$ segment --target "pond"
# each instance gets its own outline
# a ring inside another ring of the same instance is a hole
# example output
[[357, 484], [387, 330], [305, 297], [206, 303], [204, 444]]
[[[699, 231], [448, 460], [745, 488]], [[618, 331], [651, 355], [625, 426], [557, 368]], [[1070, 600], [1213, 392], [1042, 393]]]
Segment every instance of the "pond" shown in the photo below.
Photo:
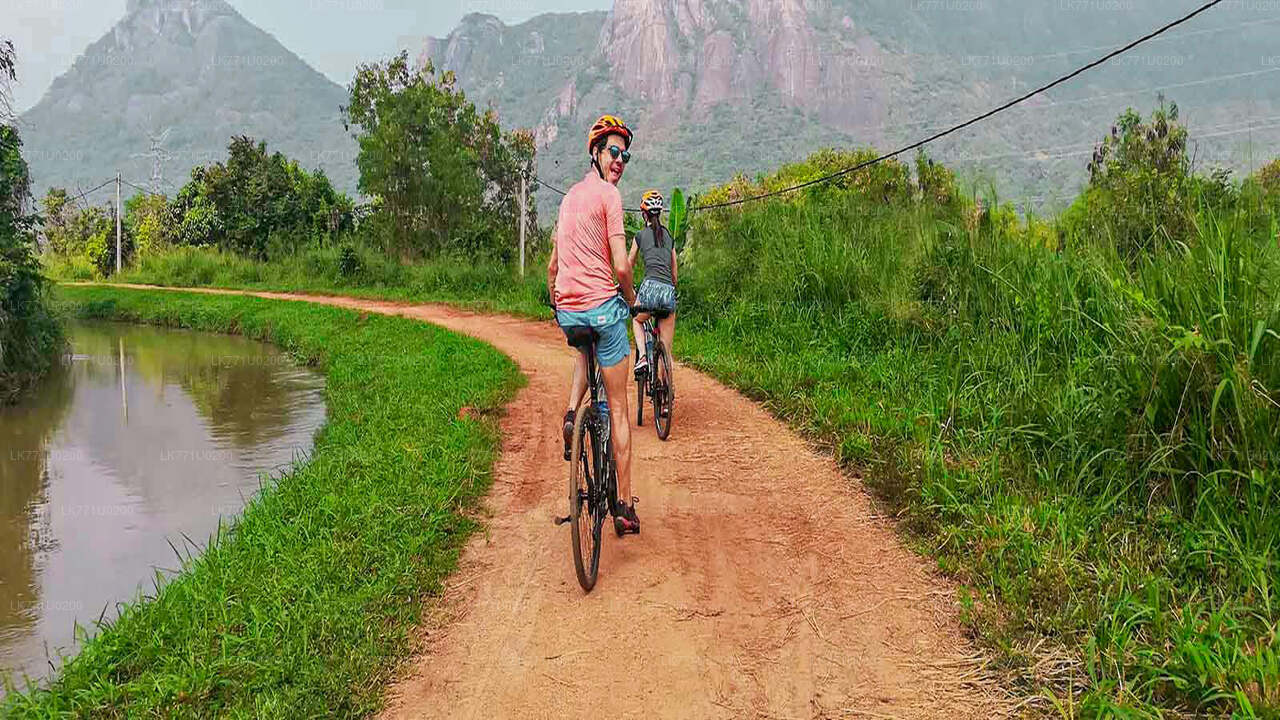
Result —
[[277, 475], [311, 450], [313, 436], [325, 420], [324, 380], [317, 372], [297, 366], [278, 349], [238, 337], [110, 323], [75, 323], [69, 326], [70, 355], [33, 395], [16, 407], [0, 408], [0, 677], [48, 677], [60, 654], [75, 652], [75, 624], [91, 629], [99, 617], [114, 618], [117, 604], [153, 592], [156, 573], [167, 575], [181, 564], [174, 550], [198, 552], [191, 542], [201, 546], [257, 492], [265, 475]]

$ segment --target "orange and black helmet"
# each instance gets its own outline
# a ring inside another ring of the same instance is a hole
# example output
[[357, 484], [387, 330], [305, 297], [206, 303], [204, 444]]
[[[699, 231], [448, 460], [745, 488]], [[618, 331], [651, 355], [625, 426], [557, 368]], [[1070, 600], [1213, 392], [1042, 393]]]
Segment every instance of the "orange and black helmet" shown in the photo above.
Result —
[[588, 136], [588, 155], [594, 155], [596, 149], [608, 136], [616, 134], [622, 136], [625, 140], [628, 151], [633, 139], [633, 134], [624, 121], [614, 115], [603, 115], [593, 125]]
[[650, 190], [644, 194], [639, 208], [646, 214], [657, 213], [662, 213], [665, 209], [665, 199], [661, 193], [656, 190]]

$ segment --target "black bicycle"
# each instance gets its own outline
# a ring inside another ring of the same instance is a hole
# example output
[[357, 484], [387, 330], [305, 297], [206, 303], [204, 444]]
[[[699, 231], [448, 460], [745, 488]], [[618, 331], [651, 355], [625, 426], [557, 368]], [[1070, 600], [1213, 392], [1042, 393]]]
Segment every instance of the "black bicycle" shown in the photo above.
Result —
[[[570, 510], [569, 516], [555, 520], [558, 525], [569, 524], [571, 528], [573, 557], [578, 580], [585, 591], [590, 592], [597, 581], [603, 526], [609, 516], [619, 517], [617, 498], [617, 469], [611, 441], [611, 423], [606, 394], [596, 353], [597, 332], [591, 327], [565, 327], [570, 345], [587, 355], [588, 400], [577, 409], [570, 452], [568, 495]], [[623, 534], [615, 522], [615, 533]]]
[[644, 426], [644, 409], [646, 396], [652, 399], [654, 424], [658, 437], [664, 441], [668, 440], [671, 430], [675, 396], [672, 368], [669, 353], [657, 331], [655, 315], [651, 313], [649, 319], [643, 323], [645, 352], [648, 363], [646, 368], [636, 372], [637, 398], [637, 425]]

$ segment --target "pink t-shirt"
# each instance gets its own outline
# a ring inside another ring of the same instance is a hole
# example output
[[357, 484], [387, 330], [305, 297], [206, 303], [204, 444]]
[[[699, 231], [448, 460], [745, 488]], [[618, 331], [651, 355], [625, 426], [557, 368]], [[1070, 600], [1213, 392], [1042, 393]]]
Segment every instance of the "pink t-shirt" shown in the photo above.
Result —
[[618, 294], [619, 290], [614, 278], [609, 242], [615, 236], [625, 237], [623, 204], [619, 190], [612, 184], [603, 180], [593, 168], [583, 180], [572, 187], [562, 201], [559, 211], [556, 239], [558, 265], [555, 290], [555, 302], [558, 309], [574, 312], [586, 311], [596, 307]]

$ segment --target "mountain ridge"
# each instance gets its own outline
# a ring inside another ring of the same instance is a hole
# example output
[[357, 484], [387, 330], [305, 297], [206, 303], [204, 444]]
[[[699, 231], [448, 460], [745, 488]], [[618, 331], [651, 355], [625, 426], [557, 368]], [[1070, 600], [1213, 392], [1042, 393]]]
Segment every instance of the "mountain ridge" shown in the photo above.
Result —
[[158, 160], [165, 182], [161, 189], [172, 194], [194, 166], [222, 159], [231, 136], [249, 135], [298, 160], [307, 169], [323, 169], [339, 188], [355, 190], [355, 145], [341, 125], [340, 107], [348, 94], [265, 31], [249, 22], [224, 0], [129, 0], [124, 17], [82, 53], [68, 71], [57, 78], [39, 102], [21, 116], [35, 188], [96, 184], [119, 169], [130, 181], [149, 184]]
[[[543, 14], [510, 26], [491, 14], [469, 13], [446, 38], [428, 38], [416, 49], [417, 61], [455, 72], [470, 99], [497, 110], [505, 126], [532, 128], [539, 143], [539, 176], [560, 187], [578, 180], [585, 166], [580, 137], [592, 119], [605, 111], [624, 115], [637, 129], [638, 142], [625, 193], [633, 201], [647, 187], [699, 188], [774, 169], [824, 147], [896, 147], [986, 110], [1174, 17], [1191, 0], [1134, 0], [1113, 11], [1082, 12], [1073, 4], [1025, 5], [1013, 0], [982, 0], [964, 13], [945, 3], [904, 4], [886, 0], [616, 0], [611, 11]], [[231, 135], [247, 134], [330, 176], [345, 191], [356, 189], [356, 145], [342, 128], [339, 108], [348, 94], [222, 0], [128, 0], [126, 17], [92, 45], [21, 120], [37, 193], [51, 185], [88, 187], [120, 169], [131, 181], [147, 183], [159, 157], [167, 191], [180, 184], [192, 166], [221, 159]], [[985, 184], [1042, 207], [1070, 199], [1084, 182], [1090, 148], [1126, 107], [1150, 110], [1164, 87], [1181, 106], [1195, 138], [1205, 136], [1199, 160], [1243, 170], [1276, 138], [1275, 126], [1260, 127], [1252, 145], [1251, 119], [1280, 116], [1280, 61], [1264, 66], [1276, 18], [1246, 7], [1221, 11], [1178, 36], [1164, 37], [1070, 84], [930, 147], [935, 158], [956, 168], [972, 185]]]
[[[541, 18], [509, 26], [492, 16], [469, 16], [447, 38], [427, 40], [418, 57], [455, 72], [470, 97], [496, 108], [506, 124], [536, 129], [541, 176], [552, 183], [575, 182], [584, 162], [577, 138], [596, 114], [615, 111], [637, 127], [638, 143], [626, 193], [629, 198], [650, 186], [696, 188], [770, 170], [826, 146], [897, 147], [980, 113], [1076, 67], [1178, 15], [1186, 1], [1135, 0], [1113, 10], [1088, 12], [1070, 4], [1027, 6], [1013, 0], [983, 0], [980, 10], [961, 12], [944, 3], [907, 5], [881, 0], [616, 0], [612, 11], [577, 16], [574, 40], [560, 44], [540, 26]], [[1043, 207], [1068, 201], [1085, 181], [1088, 152], [1129, 105], [1147, 112], [1159, 102], [1159, 88], [1169, 86], [1193, 131], [1206, 135], [1201, 158], [1243, 171], [1249, 166], [1240, 119], [1280, 114], [1280, 75], [1263, 75], [1255, 85], [1242, 85], [1238, 71], [1255, 71], [1269, 41], [1267, 15], [1235, 7], [1186, 28], [1190, 38], [1164, 37], [1066, 86], [929, 148], [936, 158], [957, 168], [972, 185], [991, 185]], [[540, 92], [521, 98], [494, 80], [521, 76], [528, 64], [555, 65], [538, 80]]]

